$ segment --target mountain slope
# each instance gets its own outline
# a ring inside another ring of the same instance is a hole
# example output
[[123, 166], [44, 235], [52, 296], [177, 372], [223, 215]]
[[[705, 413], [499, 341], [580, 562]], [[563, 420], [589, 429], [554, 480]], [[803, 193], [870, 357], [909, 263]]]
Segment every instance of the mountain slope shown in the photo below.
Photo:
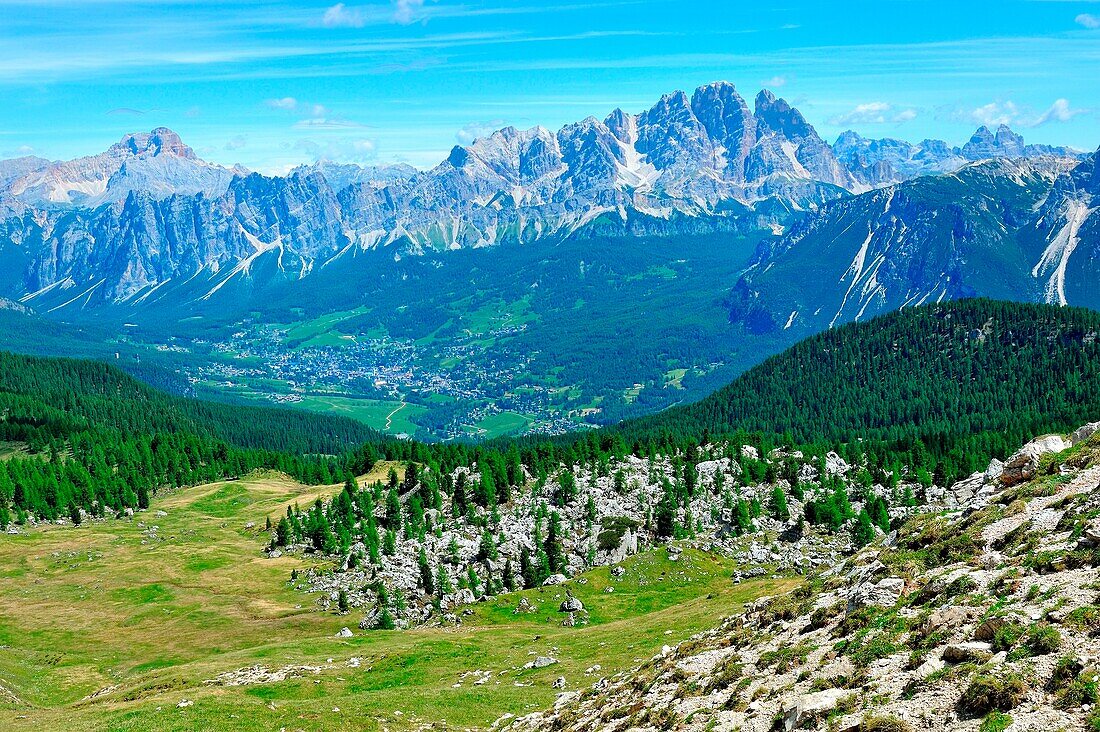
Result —
[[1044, 472], [1018, 485], [995, 474], [975, 476], [979, 490], [955, 510], [920, 513], [864, 551], [822, 562], [795, 591], [758, 601], [725, 619], [718, 627], [665, 647], [627, 673], [597, 678], [570, 677], [552, 708], [516, 719], [502, 717], [495, 726], [508, 730], [692, 730], [734, 729], [752, 732], [841, 729], [856, 732], [912, 732], [916, 730], [1092, 730], [1100, 726], [1096, 677], [1098, 608], [1095, 595], [1098, 570], [1100, 438], [1093, 423], [1068, 438], [1051, 437], [1052, 448], [1030, 442], [1019, 454], [1043, 455]]
[[[817, 215], [800, 221], [783, 237], [761, 249], [730, 297], [731, 318], [759, 332], [790, 330], [795, 337], [910, 305], [974, 296], [1095, 306], [1100, 303], [1100, 289], [1088, 275], [1093, 268], [1091, 251], [1100, 243], [1087, 219], [1095, 160], [1094, 155], [1074, 167], [1064, 158], [997, 160], [971, 164], [954, 174], [924, 177], [829, 204]], [[1057, 286], [1068, 277], [1073, 300], [1064, 298], [1065, 288]]]
[[[1064, 429], [1100, 418], [1100, 313], [1083, 309], [975, 300], [967, 300], [918, 308], [909, 308], [862, 323], [851, 324], [810, 337], [744, 373], [729, 385], [697, 403], [621, 425], [625, 437], [665, 434], [693, 436], [726, 434], [739, 430], [789, 434], [795, 442], [871, 440], [904, 446], [921, 443], [937, 457], [948, 456], [944, 470], [954, 476], [972, 473], [976, 461], [1000, 454], [1038, 433]], [[974, 457], [967, 463], [957, 462], [967, 452]]]
[[[25, 356], [0, 352], [0, 395], [7, 409], [0, 420], [12, 439], [47, 440], [63, 436], [74, 427], [110, 429], [124, 435], [171, 433], [179, 432], [207, 436], [242, 447], [293, 453], [342, 453], [365, 442], [378, 442], [380, 435], [360, 423], [346, 418], [320, 415], [298, 410], [231, 405], [172, 396], [146, 385], [108, 364], [93, 361]], [[18, 437], [13, 433], [25, 426], [25, 433]]]

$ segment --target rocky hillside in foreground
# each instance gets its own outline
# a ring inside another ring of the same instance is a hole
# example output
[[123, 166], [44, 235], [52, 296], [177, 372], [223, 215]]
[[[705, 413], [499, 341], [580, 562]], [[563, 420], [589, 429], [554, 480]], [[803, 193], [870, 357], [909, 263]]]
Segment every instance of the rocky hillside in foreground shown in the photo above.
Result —
[[1067, 437], [1045, 436], [1028, 444], [1002, 464], [998, 461], [952, 488], [960, 505], [923, 512], [861, 551], [810, 573], [805, 584], [787, 596], [762, 599], [717, 627], [665, 651], [628, 673], [594, 682], [565, 679], [553, 710], [497, 723], [512, 731], [531, 729], [581, 730], [734, 729], [754, 731], [809, 729], [874, 730], [1094, 730], [1100, 723], [1097, 677], [1100, 673], [1100, 522], [1100, 423], [1093, 423]]

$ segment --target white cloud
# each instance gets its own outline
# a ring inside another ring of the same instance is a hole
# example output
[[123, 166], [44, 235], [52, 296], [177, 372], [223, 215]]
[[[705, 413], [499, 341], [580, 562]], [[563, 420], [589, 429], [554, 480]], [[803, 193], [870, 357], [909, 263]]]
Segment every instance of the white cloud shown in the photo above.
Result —
[[992, 102], [972, 110], [964, 116], [967, 120], [985, 126], [991, 126], [1008, 125], [1020, 118], [1021, 111], [1013, 101], [1009, 100], [1004, 102]]
[[339, 3], [328, 8], [325, 12], [322, 18], [322, 25], [327, 28], [359, 28], [364, 26], [365, 22], [363, 15], [358, 9], [348, 7], [343, 3]]
[[337, 129], [348, 129], [363, 128], [367, 126], [361, 123], [337, 117], [330, 117], [324, 116], [322, 107], [322, 114], [300, 120], [294, 124], [294, 129], [324, 129], [328, 130]]
[[1019, 127], [1036, 127], [1053, 122], [1065, 122], [1080, 114], [1086, 113], [1086, 110], [1072, 108], [1069, 101], [1064, 98], [1058, 98], [1045, 111], [1039, 112], [1033, 108], [1018, 105], [1011, 100], [992, 102], [972, 110], [957, 114], [955, 118], [989, 127], [994, 127], [1002, 125], [1015, 125]]
[[400, 24], [409, 24], [426, 19], [425, 7], [425, 0], [393, 0], [393, 21]]
[[885, 102], [878, 101], [860, 104], [848, 112], [835, 116], [829, 120], [830, 124], [837, 126], [864, 124], [904, 123], [913, 119], [917, 116], [916, 110], [912, 109], [897, 110], [894, 106]]
[[24, 144], [12, 149], [0, 150], [0, 159], [28, 156], [35, 154], [35, 148], [29, 145]]
[[126, 107], [120, 107], [109, 110], [106, 114], [112, 116], [141, 116], [147, 113], [143, 110]]
[[225, 142], [224, 149], [228, 151], [237, 151], [247, 146], [247, 138], [242, 135], [238, 135]]
[[1049, 122], [1064, 122], [1068, 121], [1078, 114], [1081, 114], [1086, 110], [1072, 109], [1068, 100], [1064, 98], [1059, 98], [1044, 112], [1033, 122], [1029, 126], [1038, 126], [1043, 125]]
[[473, 122], [464, 126], [456, 132], [455, 138], [461, 145], [469, 145], [477, 139], [487, 137], [507, 124], [502, 120], [492, 120], [490, 121]]
[[282, 97], [284, 98], [273, 99], [269, 99], [265, 101], [266, 106], [275, 109], [287, 111], [295, 111], [298, 107], [298, 101], [293, 97]]
[[1083, 13], [1076, 16], [1075, 22], [1085, 28], [1090, 29], [1096, 29], [1100, 28], [1100, 16], [1087, 13]]
[[773, 89], [782, 87], [787, 83], [787, 79], [783, 76], [775, 76], [771, 78], [761, 82], [761, 84], [764, 88]]
[[310, 139], [300, 139], [294, 145], [295, 149], [303, 151], [315, 162], [325, 161], [338, 162], [354, 162], [358, 163], [370, 161], [376, 157], [377, 149], [375, 140], [367, 138], [341, 138], [320, 142]]

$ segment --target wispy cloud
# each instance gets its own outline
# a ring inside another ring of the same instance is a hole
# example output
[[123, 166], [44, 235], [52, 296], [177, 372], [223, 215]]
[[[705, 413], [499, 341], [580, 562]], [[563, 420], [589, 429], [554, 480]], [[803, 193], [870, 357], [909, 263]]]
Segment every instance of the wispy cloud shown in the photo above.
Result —
[[474, 122], [465, 125], [455, 133], [455, 138], [457, 142], [463, 145], [469, 145], [477, 139], [483, 138], [488, 136], [506, 125], [505, 121], [498, 119], [493, 120]]
[[776, 89], [785, 86], [787, 82], [786, 77], [778, 75], [765, 80], [761, 81], [761, 85], [765, 88], [772, 89]]
[[425, 0], [394, 0], [393, 20], [398, 23], [407, 25], [427, 19], [425, 8]]
[[367, 128], [368, 125], [353, 121], [337, 117], [330, 117], [318, 116], [300, 120], [294, 124], [294, 129], [330, 130], [357, 129]]
[[1073, 109], [1067, 99], [1063, 98], [1059, 98], [1029, 126], [1036, 127], [1052, 122], [1067, 122], [1077, 115], [1085, 113], [1088, 110]]
[[290, 111], [296, 110], [298, 103], [296, 98], [292, 97], [279, 98], [269, 99], [265, 101], [266, 106], [275, 109]]
[[334, 162], [354, 162], [358, 163], [367, 162], [375, 159], [377, 155], [377, 145], [375, 140], [368, 138], [342, 138], [318, 141], [311, 139], [300, 139], [294, 143], [293, 148], [306, 154], [315, 162], [327, 161]]
[[1075, 21], [1078, 25], [1088, 29], [1096, 29], [1100, 28], [1100, 16], [1088, 13], [1082, 13], [1076, 16]]
[[294, 112], [313, 117], [322, 117], [328, 115], [328, 110], [324, 105], [304, 102], [294, 97], [287, 96], [287, 97], [269, 99], [265, 101], [265, 105], [272, 109], [289, 112]]
[[112, 116], [141, 116], [146, 114], [146, 111], [128, 107], [118, 107], [110, 110], [105, 114]]
[[247, 138], [243, 135], [236, 135], [228, 140], [223, 147], [227, 151], [236, 151], [245, 148], [247, 145]]
[[911, 108], [899, 109], [887, 102], [876, 101], [872, 102], [859, 104], [847, 112], [835, 116], [829, 120], [830, 124], [837, 126], [874, 124], [901, 123], [911, 121], [917, 117], [917, 111]]
[[952, 116], [957, 119], [991, 127], [1002, 125], [1013, 125], [1019, 127], [1033, 128], [1056, 122], [1067, 122], [1088, 110], [1073, 108], [1067, 98], [1058, 98], [1048, 108], [1042, 111], [1020, 105], [1011, 100], [994, 101], [968, 111], [956, 111]]
[[321, 24], [327, 28], [362, 28], [365, 24], [365, 20], [363, 14], [360, 10], [348, 7], [343, 3], [338, 3], [328, 8], [323, 14]]

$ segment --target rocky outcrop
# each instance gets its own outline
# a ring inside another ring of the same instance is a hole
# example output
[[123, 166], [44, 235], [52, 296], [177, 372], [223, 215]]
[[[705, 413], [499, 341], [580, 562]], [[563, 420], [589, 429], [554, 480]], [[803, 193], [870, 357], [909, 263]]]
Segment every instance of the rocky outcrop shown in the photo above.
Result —
[[1004, 462], [1000, 478], [1001, 482], [1008, 487], [1034, 478], [1039, 467], [1040, 461], [1044, 455], [1063, 451], [1071, 445], [1060, 436], [1052, 435], [1042, 437], [1032, 441], [1011, 456]]
[[[1100, 566], [1090, 546], [1079, 550], [1077, 536], [1100, 508], [1100, 441], [1092, 434], [1055, 466], [1058, 474], [1008, 486], [993, 477], [994, 495], [943, 515], [922, 515], [905, 524], [890, 540], [855, 553], [813, 575], [805, 585], [786, 596], [759, 600], [733, 614], [719, 626], [663, 651], [626, 674], [599, 681], [579, 694], [562, 696], [551, 710], [500, 722], [506, 730], [684, 730], [735, 729], [750, 732], [803, 729], [976, 730], [991, 711], [1011, 714], [1013, 729], [1087, 729], [1100, 723], [1092, 693], [1100, 650], [1095, 592]], [[844, 599], [862, 598], [845, 612]], [[1058, 443], [1048, 438], [1037, 443], [1053, 448]]]

